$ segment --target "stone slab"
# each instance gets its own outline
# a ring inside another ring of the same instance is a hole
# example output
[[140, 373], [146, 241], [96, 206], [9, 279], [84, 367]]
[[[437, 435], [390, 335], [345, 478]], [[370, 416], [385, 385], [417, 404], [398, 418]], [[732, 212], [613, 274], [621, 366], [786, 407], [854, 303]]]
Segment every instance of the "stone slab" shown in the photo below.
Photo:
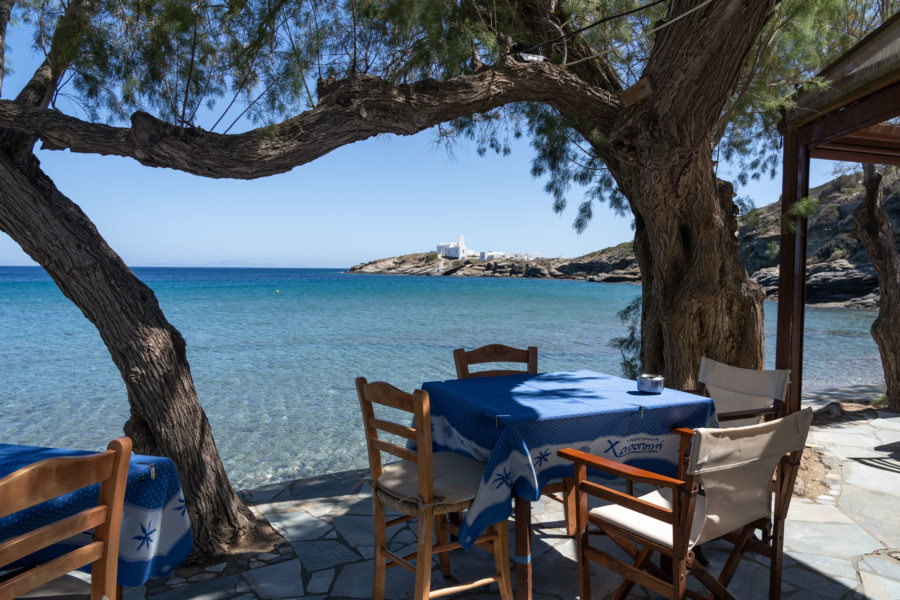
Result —
[[893, 510], [887, 510], [885, 508], [897, 503], [896, 496], [881, 493], [857, 486], [845, 484], [840, 501], [840, 508], [858, 524], [880, 540], [889, 548], [900, 548], [900, 514]]
[[864, 593], [867, 600], [895, 600], [900, 598], [900, 583], [896, 580], [883, 577], [877, 574], [861, 571], [860, 574], [862, 581]]
[[785, 527], [785, 549], [794, 552], [809, 554], [816, 554], [840, 558], [849, 558], [870, 553], [882, 548], [881, 544], [861, 528], [855, 525], [828, 523], [794, 522], [786, 522]]
[[335, 570], [333, 568], [313, 573], [306, 588], [307, 593], [314, 594], [323, 594], [328, 592], [334, 579], [334, 574]]
[[835, 506], [829, 506], [814, 502], [804, 498], [794, 498], [790, 505], [787, 520], [789, 522], [838, 523], [851, 524], [854, 522]]
[[305, 569], [310, 572], [314, 572], [338, 565], [362, 560], [360, 554], [337, 541], [326, 540], [323, 541], [295, 542], [291, 544], [297, 554]]
[[267, 600], [303, 596], [304, 592], [301, 569], [301, 562], [297, 558], [289, 561], [244, 572], [242, 576], [252, 590], [260, 599]]
[[302, 511], [279, 513], [272, 513], [265, 515], [271, 525], [289, 541], [305, 541], [314, 540], [325, 536], [333, 528], [330, 524], [312, 516], [306, 512]]
[[857, 570], [853, 562], [848, 559], [796, 552], [786, 552], [798, 565], [814, 571], [825, 576], [836, 576], [856, 580], [857, 574]]
[[181, 587], [147, 597], [153, 600], [221, 600], [235, 596], [235, 589], [240, 580], [241, 575], [233, 575], [227, 577], [221, 578]]
[[881, 494], [888, 494], [898, 497], [888, 501], [896, 503], [900, 498], [900, 473], [854, 461], [849, 461], [843, 465], [843, 473], [844, 483], [875, 491]]

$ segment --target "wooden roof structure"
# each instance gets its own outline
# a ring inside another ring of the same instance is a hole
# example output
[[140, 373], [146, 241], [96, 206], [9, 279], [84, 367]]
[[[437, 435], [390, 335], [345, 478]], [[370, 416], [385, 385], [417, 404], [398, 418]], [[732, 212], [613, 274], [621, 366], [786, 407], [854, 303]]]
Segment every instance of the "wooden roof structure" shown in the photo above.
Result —
[[786, 114], [781, 124], [784, 141], [782, 204], [782, 218], [795, 223], [795, 231], [782, 230], [776, 352], [776, 368], [792, 370], [787, 404], [789, 412], [799, 410], [801, 398], [807, 242], [807, 218], [790, 216], [792, 205], [809, 194], [809, 171], [811, 158], [900, 166], [900, 126], [887, 122], [900, 115], [900, 13], [898, 13], [819, 73], [829, 83], [826, 89], [802, 91], [795, 96], [795, 107]]

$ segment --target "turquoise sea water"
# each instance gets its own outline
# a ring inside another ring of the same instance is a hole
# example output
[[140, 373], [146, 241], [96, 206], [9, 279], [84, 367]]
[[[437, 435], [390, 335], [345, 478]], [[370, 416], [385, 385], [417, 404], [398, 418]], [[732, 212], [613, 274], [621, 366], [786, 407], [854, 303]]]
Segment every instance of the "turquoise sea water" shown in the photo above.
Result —
[[[549, 280], [352, 275], [324, 269], [237, 269], [135, 268], [136, 274], [154, 289], [164, 313], [185, 337], [194, 381], [230, 478], [237, 488], [367, 466], [354, 383], [355, 376], [386, 380], [404, 389], [413, 389], [425, 381], [454, 377], [452, 349], [501, 342], [516, 346], [538, 345], [541, 370], [591, 369], [618, 374], [618, 355], [608, 341], [626, 332], [616, 315], [640, 290], [632, 285]], [[94, 449], [120, 434], [129, 413], [125, 388], [95, 329], [38, 267], [0, 267], [0, 438], [3, 442]], [[807, 312], [804, 376], [805, 390], [882, 381], [878, 351], [868, 332], [874, 312], [809, 308]], [[767, 360], [774, 360], [775, 304], [766, 302]]]

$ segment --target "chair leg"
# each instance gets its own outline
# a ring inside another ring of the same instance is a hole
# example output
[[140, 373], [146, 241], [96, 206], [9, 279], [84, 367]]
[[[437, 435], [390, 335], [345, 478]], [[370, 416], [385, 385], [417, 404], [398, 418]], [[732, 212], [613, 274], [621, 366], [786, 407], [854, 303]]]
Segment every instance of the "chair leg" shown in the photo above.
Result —
[[[450, 537], [449, 532], [446, 527], [445, 518], [445, 515], [435, 517], [435, 530], [437, 542], [439, 544], [446, 544], [450, 542]], [[441, 552], [438, 556], [440, 567], [443, 574], [448, 578], [451, 574], [450, 561], [448, 552]]]
[[575, 535], [577, 527], [576, 509], [575, 479], [567, 477], [563, 479], [564, 487], [563, 495], [564, 517], [566, 531], [566, 535], [571, 537]]
[[[644, 568], [652, 554], [652, 549], [648, 547], [645, 547], [638, 552], [635, 557], [634, 567], [639, 570]], [[618, 600], [626, 598], [635, 584], [634, 580], [624, 579], [622, 583], [613, 596], [614, 599]]]
[[508, 546], [508, 539], [509, 535], [507, 522], [503, 521], [493, 526], [495, 531], [495, 539], [492, 544], [495, 563], [495, 568], [499, 577], [498, 584], [500, 595], [502, 600], [513, 600], [511, 582], [511, 576]]
[[579, 587], [579, 595], [581, 600], [591, 600], [590, 566], [590, 561], [587, 557], [585, 550], [587, 546], [589, 538], [586, 531], [584, 531], [579, 527], [576, 533], [576, 547], [578, 563]]
[[673, 600], [682, 600], [685, 598], [687, 587], [687, 578], [686, 559], [682, 558], [679, 560], [672, 559], [672, 574], [673, 592], [672, 596]]
[[782, 573], [784, 530], [784, 519], [780, 517], [776, 516], [773, 521], [771, 537], [770, 542], [772, 550], [772, 555], [770, 567], [770, 585], [769, 598], [772, 600], [780, 600], [781, 596]]
[[386, 549], [386, 519], [384, 509], [373, 492], [374, 537], [373, 580], [372, 600], [383, 600], [385, 589], [386, 565], [386, 557], [384, 553]]
[[416, 565], [415, 600], [428, 600], [430, 592], [432, 561], [432, 553], [434, 522], [433, 508], [419, 508], [417, 525], [418, 531]]
[[734, 546], [717, 580], [722, 586], [727, 587], [736, 571], [743, 554], [743, 550], [748, 541], [756, 530], [755, 524], [751, 524], [744, 527], [734, 542]]

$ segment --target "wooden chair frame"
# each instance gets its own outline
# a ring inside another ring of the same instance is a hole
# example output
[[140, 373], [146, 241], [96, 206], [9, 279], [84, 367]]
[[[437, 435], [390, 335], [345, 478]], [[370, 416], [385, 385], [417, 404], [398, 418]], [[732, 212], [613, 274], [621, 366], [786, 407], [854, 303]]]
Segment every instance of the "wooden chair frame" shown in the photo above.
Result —
[[66, 518], [0, 543], [0, 567], [10, 564], [37, 551], [93, 528], [94, 541], [42, 564], [21, 570], [0, 583], [0, 600], [12, 600], [87, 564], [91, 564], [90, 599], [95, 600], [118, 598], [120, 590], [116, 582], [119, 542], [125, 490], [132, 444], [130, 438], [123, 437], [110, 442], [105, 452], [83, 456], [50, 458], [21, 468], [0, 480], [0, 518], [4, 517], [65, 494], [101, 482], [98, 505]]
[[[538, 374], [538, 347], [531, 346], [524, 350], [514, 348], [500, 344], [491, 344], [469, 351], [460, 348], [453, 351], [458, 380], [474, 377], [503, 376], [514, 374]], [[526, 363], [526, 371], [506, 370], [469, 371], [469, 366], [475, 364], [494, 363], [503, 362]]]
[[[474, 544], [492, 553], [494, 557], [495, 576], [480, 579], [436, 590], [431, 589], [432, 555], [438, 555], [439, 564], [444, 575], [451, 576], [448, 552], [461, 547], [459, 541], [450, 541], [450, 534], [458, 535], [458, 525], [448, 522], [446, 514], [435, 515], [430, 405], [428, 393], [419, 389], [410, 395], [384, 382], [368, 383], [364, 377], [356, 378], [356, 385], [363, 417], [372, 481], [375, 547], [372, 600], [384, 600], [386, 570], [398, 565], [416, 575], [414, 599], [425, 600], [484, 586], [497, 582], [502, 600], [512, 600], [508, 555], [508, 530], [506, 522], [491, 526], [487, 533], [478, 537]], [[418, 498], [415, 514], [408, 514], [389, 520], [385, 517], [387, 508], [377, 492], [377, 482], [383, 472], [381, 456], [382, 451], [417, 466]], [[386, 528], [417, 518], [417, 550], [401, 557], [387, 549]], [[413, 415], [413, 427], [375, 418], [373, 403], [404, 411]], [[395, 435], [415, 443], [415, 450], [379, 438], [379, 431]]]
[[[788, 453], [778, 462], [771, 490], [774, 500], [771, 519], [760, 519], [746, 524], [738, 531], [724, 537], [734, 545], [718, 578], [705, 569], [689, 548], [689, 542], [699, 485], [693, 476], [683, 474], [684, 456], [679, 462], [679, 478], [672, 478], [572, 449], [562, 449], [557, 454], [575, 463], [577, 518], [576, 544], [579, 564], [579, 591], [581, 600], [590, 600], [590, 561], [598, 563], [622, 576], [624, 580], [613, 596], [616, 600], [624, 599], [636, 583], [665, 597], [680, 600], [684, 598], [734, 600], [733, 596], [727, 589], [744, 551], [758, 552], [770, 559], [770, 599], [779, 600], [781, 595], [784, 526], [802, 450]], [[673, 547], [669, 548], [639, 535], [595, 518], [588, 513], [587, 504], [589, 495], [614, 503], [673, 526]], [[587, 468], [597, 469], [634, 483], [644, 483], [672, 490], [672, 507], [668, 509], [585, 479]], [[590, 545], [588, 536], [598, 533], [587, 529], [591, 522], [634, 559], [628, 563]], [[705, 595], [686, 588], [687, 573], [694, 575], [712, 594]], [[691, 429], [679, 428], [671, 431], [682, 436], [682, 451], [690, 445], [683, 440], [693, 434]], [[751, 537], [757, 527], [771, 533], [763, 542]], [[654, 551], [660, 554], [660, 567], [649, 561]]]

